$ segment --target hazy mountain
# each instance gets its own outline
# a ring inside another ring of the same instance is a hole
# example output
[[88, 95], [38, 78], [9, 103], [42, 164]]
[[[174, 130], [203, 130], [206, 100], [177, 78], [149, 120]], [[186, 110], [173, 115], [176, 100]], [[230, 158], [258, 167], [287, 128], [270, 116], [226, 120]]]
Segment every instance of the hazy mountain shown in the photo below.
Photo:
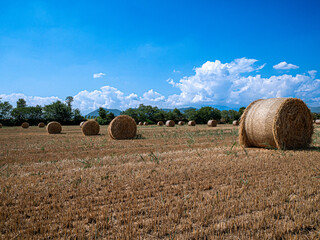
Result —
[[[86, 115], [84, 116], [87, 117], [98, 117], [99, 115], [99, 109], [98, 109], [94, 111], [89, 113]], [[104, 108], [105, 110], [111, 112], [116, 116], [120, 115], [121, 111], [117, 109], [110, 109]]]
[[320, 113], [320, 107], [310, 107], [311, 112], [314, 113]]

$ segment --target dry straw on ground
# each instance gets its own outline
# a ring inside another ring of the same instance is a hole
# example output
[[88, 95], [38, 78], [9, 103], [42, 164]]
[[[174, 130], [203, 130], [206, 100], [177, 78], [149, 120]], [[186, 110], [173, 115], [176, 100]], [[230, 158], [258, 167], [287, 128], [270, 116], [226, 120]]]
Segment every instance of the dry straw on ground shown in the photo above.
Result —
[[234, 120], [233, 122], [233, 126], [238, 126], [239, 125], [239, 121], [238, 120]]
[[40, 128], [44, 128], [45, 127], [45, 123], [41, 122], [38, 124], [39, 129]]
[[180, 126], [184, 125], [184, 121], [180, 121], [179, 120], [178, 125], [182, 125]]
[[239, 136], [240, 144], [246, 147], [271, 147], [281, 149], [295, 149], [308, 147], [311, 142], [313, 130], [312, 116], [309, 109], [302, 100], [295, 98], [272, 98], [270, 99], [262, 99], [254, 101], [247, 107], [242, 116], [240, 122]]
[[144, 122], [143, 125], [147, 126], [148, 124], [148, 122]]
[[84, 127], [83, 126], [83, 124], [87, 121], [82, 121], [80, 124], [80, 128]]
[[84, 122], [84, 125], [83, 123], [81, 130], [82, 128], [82, 133], [87, 136], [92, 135], [98, 135], [100, 130], [100, 126], [98, 122], [91, 120]]
[[320, 119], [315, 120], [315, 123], [318, 125], [320, 125]]
[[139, 122], [138, 125], [141, 126], [143, 125], [143, 122]]
[[217, 121], [215, 120], [209, 120], [207, 124], [209, 127], [216, 127], [217, 125]]
[[188, 126], [195, 126], [196, 124], [196, 122], [192, 120], [193, 121], [189, 121], [188, 124]]
[[131, 117], [126, 115], [120, 115], [112, 120], [108, 128], [108, 132], [110, 137], [114, 139], [120, 140], [121, 139], [131, 139], [135, 137], [136, 137], [137, 127], [135, 120]]
[[163, 121], [160, 121], [156, 124], [159, 126], [163, 126], [164, 125]]
[[166, 122], [166, 126], [169, 127], [174, 127], [175, 126], [175, 122], [172, 120], [167, 120]]
[[47, 128], [47, 132], [50, 134], [57, 134], [61, 133], [62, 129], [62, 127], [60, 123], [55, 121], [48, 123]]
[[25, 128], [29, 128], [29, 123], [25, 122], [24, 121], [21, 125], [21, 127], [27, 129]]

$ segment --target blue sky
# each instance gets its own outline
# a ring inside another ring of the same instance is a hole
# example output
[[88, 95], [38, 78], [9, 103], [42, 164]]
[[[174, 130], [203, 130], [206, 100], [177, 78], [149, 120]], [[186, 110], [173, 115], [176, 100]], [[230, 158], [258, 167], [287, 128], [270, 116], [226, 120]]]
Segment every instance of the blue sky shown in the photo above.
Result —
[[136, 106], [141, 103], [162, 107], [220, 105], [239, 107], [259, 98], [276, 97], [300, 97], [311, 106], [320, 106], [320, 82], [319, 78], [320, 62], [320, 1], [124, 1], [31, 1], [2, 1], [0, 15], [0, 97], [13, 103], [20, 97], [26, 98], [28, 105], [47, 104], [58, 99], [64, 100], [68, 96], [75, 96], [74, 107], [78, 107], [84, 114], [100, 106], [123, 109]]

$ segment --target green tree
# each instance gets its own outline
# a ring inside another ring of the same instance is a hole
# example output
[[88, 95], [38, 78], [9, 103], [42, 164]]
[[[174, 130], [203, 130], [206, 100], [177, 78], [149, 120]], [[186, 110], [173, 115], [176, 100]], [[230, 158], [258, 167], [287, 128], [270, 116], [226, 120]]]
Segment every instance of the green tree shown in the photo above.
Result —
[[100, 117], [100, 118], [105, 119], [106, 119], [107, 115], [107, 112], [104, 108], [100, 107], [98, 112]]
[[11, 113], [13, 106], [7, 101], [4, 102], [0, 101], [0, 119], [6, 119], [10, 118], [11, 114]]
[[217, 121], [221, 119], [221, 111], [218, 109], [211, 107], [201, 107], [196, 113], [195, 119], [194, 119], [197, 123], [201, 124], [205, 124], [210, 120], [217, 120]]
[[44, 112], [44, 118], [48, 121], [53, 121], [53, 120], [61, 122], [68, 121], [70, 121], [72, 118], [72, 112], [70, 108], [69, 108], [67, 104], [60, 102], [62, 101], [57, 101], [53, 103], [48, 105], [47, 105], [43, 108]]
[[239, 112], [240, 117], [241, 117], [243, 113], [246, 108], [245, 107], [241, 107], [238, 112]]
[[21, 99], [18, 99], [16, 103], [17, 105], [16, 109], [17, 108], [22, 108], [27, 107], [26, 101], [24, 99], [20, 98]]
[[79, 109], [77, 108], [75, 109], [74, 109], [72, 113], [73, 117], [73, 120], [77, 122], [83, 121], [84, 119], [84, 118], [81, 114]]
[[66, 97], [66, 100], [65, 101], [67, 105], [70, 110], [72, 109], [72, 103], [74, 100], [75, 99], [71, 96]]

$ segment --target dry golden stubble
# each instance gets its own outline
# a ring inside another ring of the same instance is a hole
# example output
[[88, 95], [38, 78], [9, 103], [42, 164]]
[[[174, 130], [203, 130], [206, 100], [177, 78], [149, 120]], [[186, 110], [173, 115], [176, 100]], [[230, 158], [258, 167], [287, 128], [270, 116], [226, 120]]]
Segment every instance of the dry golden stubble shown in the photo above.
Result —
[[207, 124], [209, 127], [216, 127], [217, 125], [217, 121], [215, 120], [209, 120]]
[[193, 120], [192, 120], [188, 122], [188, 126], [195, 126], [196, 124], [197, 123]]
[[27, 122], [23, 122], [21, 125], [21, 127], [25, 129], [29, 128], [29, 123]]
[[62, 127], [60, 123], [55, 121], [51, 121], [53, 122], [48, 123], [47, 128], [47, 132], [50, 134], [57, 134], [61, 133], [62, 129]]
[[163, 121], [159, 121], [157, 124], [157, 126], [163, 126], [164, 125]]
[[178, 125], [182, 125], [181, 126], [185, 124], [184, 121], [180, 121], [179, 120]]
[[247, 147], [269, 147], [281, 149], [294, 149], [305, 148], [309, 146], [311, 142], [313, 131], [312, 115], [309, 109], [302, 100], [295, 98], [270, 98], [272, 99], [257, 100], [253, 102], [247, 107], [242, 116], [240, 121], [239, 140], [241, 145]]
[[167, 120], [166, 122], [166, 126], [169, 127], [174, 127], [175, 126], [175, 122], [172, 120]]
[[40, 128], [44, 128], [45, 127], [45, 123], [41, 122], [38, 124], [39, 129]]
[[135, 137], [136, 137], [137, 130], [137, 126], [135, 120], [131, 117], [127, 115], [120, 115], [112, 120], [108, 128], [108, 132], [110, 137], [114, 139], [120, 140], [123, 139], [131, 139]]
[[100, 130], [100, 126], [99, 123], [93, 120], [89, 120], [89, 121], [84, 122], [84, 124], [83, 124], [81, 129], [83, 134], [87, 136], [92, 135], [98, 135]]

